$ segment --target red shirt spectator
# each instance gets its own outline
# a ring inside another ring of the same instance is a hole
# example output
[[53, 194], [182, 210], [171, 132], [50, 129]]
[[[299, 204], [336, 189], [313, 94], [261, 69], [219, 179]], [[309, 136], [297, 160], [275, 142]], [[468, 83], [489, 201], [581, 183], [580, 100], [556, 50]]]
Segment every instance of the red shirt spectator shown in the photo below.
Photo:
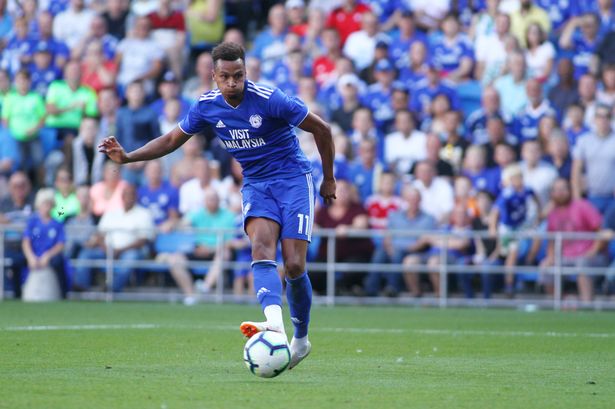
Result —
[[[573, 199], [566, 205], [555, 206], [548, 216], [548, 231], [553, 232], [596, 232], [600, 227], [602, 222], [602, 218], [599, 212], [589, 201], [582, 199]], [[562, 244], [562, 256], [565, 258], [575, 258], [585, 256], [594, 245], [594, 240], [564, 240]]]
[[161, 29], [169, 29], [179, 31], [186, 31], [184, 16], [180, 11], [174, 11], [167, 15], [162, 15], [157, 11], [149, 14], [148, 18], [150, 22], [152, 30]]
[[363, 13], [371, 11], [371, 8], [367, 5], [351, 0], [347, 0], [344, 5], [333, 10], [329, 16], [327, 22], [327, 27], [332, 27], [336, 29], [340, 35], [341, 42], [343, 45], [350, 34], [361, 29], [361, 22]]

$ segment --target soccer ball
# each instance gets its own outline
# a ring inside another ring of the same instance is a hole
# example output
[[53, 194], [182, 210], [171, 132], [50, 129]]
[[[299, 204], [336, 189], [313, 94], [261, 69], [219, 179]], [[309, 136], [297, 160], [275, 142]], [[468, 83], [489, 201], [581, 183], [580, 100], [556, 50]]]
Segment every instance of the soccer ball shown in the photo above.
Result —
[[285, 335], [281, 333], [272, 331], [263, 331], [252, 336], [246, 343], [244, 349], [244, 360], [247, 367], [254, 375], [265, 378], [270, 378], [275, 377], [284, 372], [290, 362], [290, 349]]

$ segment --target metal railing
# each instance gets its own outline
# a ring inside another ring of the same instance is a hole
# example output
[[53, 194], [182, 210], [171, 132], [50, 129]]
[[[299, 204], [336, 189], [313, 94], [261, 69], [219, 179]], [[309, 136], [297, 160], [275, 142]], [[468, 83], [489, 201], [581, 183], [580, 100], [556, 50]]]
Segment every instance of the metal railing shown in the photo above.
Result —
[[[416, 301], [421, 304], [431, 304], [443, 307], [450, 305], [463, 305], [464, 303], [451, 297], [448, 290], [448, 278], [453, 274], [459, 273], [472, 274], [502, 274], [511, 272], [511, 268], [503, 265], [478, 266], [470, 264], [451, 264], [448, 259], [449, 239], [461, 237], [472, 239], [494, 239], [488, 232], [482, 231], [455, 232], [404, 230], [371, 230], [351, 229], [345, 232], [344, 238], [377, 238], [381, 239], [385, 236], [396, 237], [418, 237], [427, 235], [443, 239], [438, 270], [440, 278], [440, 291], [432, 299]], [[337, 241], [340, 237], [335, 229], [314, 229], [313, 237], [327, 240], [326, 249], [326, 260], [318, 262], [308, 262], [308, 271], [326, 273], [326, 291], [321, 298], [326, 305], [333, 306], [345, 297], [336, 296], [336, 273], [365, 273], [374, 272], [399, 274], [406, 272], [426, 273], [434, 270], [426, 265], [406, 266], [401, 264], [340, 262], [336, 260]], [[564, 266], [562, 262], [562, 253], [563, 245], [566, 240], [594, 240], [602, 238], [598, 233], [582, 233], [530, 231], [511, 233], [515, 239], [536, 239], [554, 241], [555, 263], [547, 269], [542, 269], [538, 266], [526, 266], [518, 265], [513, 268], [515, 274], [524, 273], [549, 273], [554, 279], [554, 292], [551, 301], [546, 297], [540, 300], [527, 300], [519, 299], [509, 302], [480, 300], [480, 305], [517, 305], [527, 302], [537, 303], [558, 310], [562, 308], [563, 282], [566, 277], [578, 274], [580, 268]], [[105, 260], [86, 260], [74, 259], [70, 260], [72, 265], [104, 269], [107, 290], [103, 298], [110, 302], [117, 296], [111, 291], [115, 267], [145, 268], [169, 268], [169, 263], [151, 259], [130, 261], [114, 259], [112, 252], [108, 247]], [[15, 225], [0, 225], [0, 289], [4, 289], [5, 270], [9, 261], [5, 256], [4, 247], [7, 232], [22, 231], [23, 226]], [[238, 229], [183, 229], [182, 231], [191, 234], [209, 233], [216, 235], [216, 246], [218, 254], [224, 253], [225, 238], [230, 234], [240, 234]], [[221, 303], [231, 298], [224, 291], [224, 273], [217, 276], [216, 291], [212, 294], [215, 301]], [[231, 268], [249, 268], [251, 263], [226, 260], [221, 256], [221, 271]], [[583, 267], [583, 274], [594, 276], [605, 275], [606, 267]], [[188, 261], [187, 267], [191, 269], [211, 268], [213, 261]], [[595, 301], [588, 306], [596, 308], [615, 308], [615, 302], [606, 300]], [[0, 300], [4, 299], [4, 291], [0, 291]]]

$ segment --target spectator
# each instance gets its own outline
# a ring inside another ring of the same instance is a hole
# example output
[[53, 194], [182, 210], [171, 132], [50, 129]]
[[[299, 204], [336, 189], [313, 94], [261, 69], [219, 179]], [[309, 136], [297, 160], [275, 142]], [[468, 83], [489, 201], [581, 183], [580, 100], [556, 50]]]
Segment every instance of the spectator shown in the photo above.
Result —
[[557, 119], [554, 115], [544, 115], [540, 120], [538, 124], [538, 135], [536, 139], [544, 152], [546, 151], [549, 141], [551, 135], [555, 132], [559, 131], [559, 125]]
[[[542, 160], [543, 156], [543, 151], [538, 141], [532, 140], [528, 140], [522, 144], [521, 157], [522, 160], [520, 164], [523, 174], [523, 179], [525, 182], [525, 186], [531, 189], [543, 208], [548, 204], [550, 189], [553, 183], [558, 177], [557, 171], [552, 165], [547, 162]], [[529, 215], [537, 215], [530, 210]]]
[[407, 67], [410, 66], [409, 56], [408, 52], [415, 42], [421, 42], [424, 46], [427, 42], [427, 39], [423, 32], [417, 29], [415, 19], [413, 13], [407, 9], [401, 12], [397, 21], [398, 32], [391, 41], [389, 49], [390, 57], [397, 68]]
[[440, 157], [450, 163], [457, 172], [461, 167], [462, 159], [469, 144], [465, 138], [460, 134], [461, 122], [460, 113], [456, 111], [449, 111], [444, 114], [443, 131], [441, 134], [441, 138], [443, 141], [443, 146], [440, 153]]
[[33, 62], [28, 69], [30, 73], [32, 84], [32, 90], [36, 92], [40, 95], [46, 95], [50, 84], [54, 81], [59, 79], [62, 77], [62, 73], [59, 68], [55, 66], [49, 45], [45, 42], [39, 42], [34, 50]]
[[120, 166], [111, 161], [107, 161], [104, 165], [103, 172], [103, 177], [101, 181], [94, 184], [90, 190], [90, 198], [92, 205], [92, 212], [95, 218], [100, 218], [105, 212], [118, 210], [122, 209], [123, 205], [122, 197], [124, 191], [128, 185], [126, 181], [121, 179]]
[[[484, 271], [481, 267], [481, 281], [483, 294], [483, 298], [487, 299], [491, 298], [493, 284], [498, 275], [490, 271], [485, 271], [490, 267], [502, 265], [501, 257], [497, 249], [497, 242], [494, 238], [482, 237], [474, 239], [475, 253], [473, 257], [473, 263], [478, 266], [484, 267]], [[483, 191], [479, 191], [476, 196], [476, 200], [479, 214], [472, 219], [472, 230], [479, 232], [487, 232], [489, 225], [489, 218], [493, 203], [493, 197], [487, 192]], [[461, 284], [467, 298], [473, 298], [474, 292], [471, 283], [472, 275], [466, 274], [461, 277]]]
[[197, 0], [191, 2], [186, 11], [186, 22], [188, 30], [190, 34], [191, 59], [193, 62], [197, 55], [205, 51], [209, 51], [222, 39], [225, 28], [225, 23], [224, 2], [221, 0]]
[[360, 202], [362, 203], [377, 190], [377, 184], [384, 169], [383, 164], [377, 159], [376, 150], [376, 144], [374, 140], [370, 139], [364, 139], [359, 143], [358, 150], [358, 157], [350, 166], [349, 172], [350, 174], [350, 180], [357, 190]]
[[498, 145], [504, 143], [511, 145], [511, 146], [516, 145], [517, 141], [516, 137], [508, 133], [506, 126], [502, 117], [498, 115], [493, 115], [487, 119], [486, 128], [486, 142], [481, 145], [485, 150], [486, 162], [487, 168], [491, 168], [497, 165], [495, 158], [496, 158], [495, 152]]
[[599, 36], [600, 20], [598, 15], [592, 13], [588, 13], [581, 16], [573, 17], [567, 22], [558, 43], [562, 49], [569, 51], [572, 56], [574, 67], [574, 76], [577, 80], [583, 75], [590, 73], [595, 75], [598, 66], [594, 54], [598, 47], [600, 39]]
[[431, 1], [419, 0], [407, 0], [405, 6], [414, 12], [418, 27], [426, 31], [432, 31], [436, 30], [450, 8], [450, 2], [447, 0], [435, 0]]
[[[388, 229], [411, 231], [428, 231], [436, 228], [436, 221], [430, 216], [420, 210], [421, 195], [419, 191], [409, 185], [405, 185], [402, 189], [403, 208], [389, 214], [387, 218]], [[383, 246], [378, 248], [372, 258], [372, 263], [383, 263], [390, 262], [394, 264], [401, 264], [405, 259], [405, 264], [419, 264], [426, 245], [424, 238], [412, 235], [386, 235], [384, 239]], [[386, 281], [385, 294], [396, 295], [401, 289], [400, 275], [396, 273], [385, 274], [374, 272], [367, 275], [365, 283], [365, 288], [367, 295], [372, 296], [377, 295], [383, 276]], [[421, 296], [418, 284], [418, 273], [405, 271], [403, 275], [407, 287], [415, 297]], [[419, 258], [418, 263], [413, 263], [409, 257]], [[421, 259], [426, 260], [426, 256]]]
[[427, 47], [425, 43], [421, 41], [414, 41], [408, 50], [407, 65], [403, 65], [400, 70], [397, 81], [405, 85], [409, 91], [414, 91], [421, 82], [426, 76], [428, 71], [427, 54]]
[[187, 100], [194, 101], [198, 100], [200, 96], [210, 91], [215, 87], [212, 76], [213, 70], [213, 60], [210, 53], [206, 52], [202, 52], [197, 58], [195, 67], [196, 71], [196, 76], [189, 78], [185, 83], [183, 87], [182, 96]]
[[86, 55], [88, 48], [92, 42], [96, 42], [100, 43], [100, 49], [105, 61], [110, 61], [114, 60], [118, 43], [118, 39], [112, 35], [108, 33], [108, 28], [105, 20], [102, 16], [96, 15], [91, 19], [88, 34], [80, 40], [79, 43], [72, 48], [72, 58], [78, 60], [82, 60]]
[[306, 34], [308, 26], [306, 22], [306, 13], [305, 4], [303, 0], [287, 0], [285, 3], [285, 7], [288, 15], [289, 31], [303, 38]]
[[371, 110], [365, 107], [361, 107], [354, 112], [352, 120], [352, 131], [350, 134], [350, 139], [354, 146], [358, 145], [362, 140], [372, 140], [378, 143], [378, 149], [380, 153], [380, 149], [377, 130], [375, 128]]
[[371, 12], [371, 8], [367, 5], [355, 0], [343, 0], [343, 5], [337, 7], [332, 10], [328, 17], [327, 26], [336, 29], [340, 35], [341, 43], [344, 44], [350, 35], [355, 32], [360, 30], [362, 26], [363, 15], [366, 13]]
[[63, 222], [79, 214], [80, 210], [80, 204], [76, 196], [73, 181], [69, 170], [65, 167], [60, 167], [56, 173], [55, 178], [54, 206], [51, 211], [51, 217], [59, 222]]
[[[446, 178], [450, 180], [452, 179], [455, 173], [452, 165], [447, 161], [441, 158], [440, 154], [442, 147], [442, 143], [439, 137], [434, 134], [428, 134], [426, 144], [426, 161], [435, 166], [437, 176]], [[412, 165], [410, 172], [411, 175], [415, 175], [417, 164], [421, 162], [417, 162]]]
[[431, 56], [433, 63], [440, 69], [440, 75], [456, 83], [462, 82], [468, 80], [471, 76], [474, 63], [474, 51], [472, 45], [465, 35], [460, 32], [460, 23], [455, 13], [448, 13], [444, 18], [441, 25], [443, 36], [437, 38], [431, 48]]
[[[72, 141], [77, 135], [81, 120], [86, 116], [96, 116], [98, 112], [96, 93], [91, 88], [81, 85], [81, 73], [79, 63], [72, 61], [67, 63], [64, 69], [64, 80], [54, 81], [50, 86], [46, 98], [46, 106], [48, 115], [46, 121], [46, 126], [52, 129], [56, 134], [58, 140], [63, 142], [63, 151], [66, 163], [72, 163]], [[58, 147], [51, 145], [52, 149]]]
[[601, 75], [603, 88], [598, 91], [597, 98], [598, 102], [607, 105], [611, 106], [615, 106], [615, 64], [603, 64], [602, 69]]
[[[20, 70], [16, 75], [14, 80], [15, 86], [14, 91], [8, 93], [5, 97], [2, 104], [2, 124], [8, 131], [10, 136], [3, 141], [7, 150], [19, 168], [25, 170], [30, 171], [43, 162], [43, 152], [39, 134], [45, 119], [45, 107], [42, 98], [30, 89], [31, 82], [28, 71]], [[42, 174], [37, 178], [42, 181]]]
[[193, 178], [184, 183], [179, 190], [179, 210], [184, 215], [192, 211], [196, 211], [202, 208], [204, 201], [205, 190], [210, 187], [214, 188], [219, 193], [220, 181], [213, 177], [210, 162], [206, 159], [201, 157], [192, 161]]
[[89, 187], [84, 185], [76, 188], [75, 195], [79, 204], [79, 213], [65, 222], [65, 227], [67, 240], [65, 248], [65, 257], [71, 259], [76, 258], [82, 249], [95, 247], [97, 241], [96, 230], [96, 225], [91, 210], [91, 204], [89, 191]]
[[565, 118], [563, 122], [565, 132], [568, 138], [571, 149], [574, 148], [579, 138], [591, 130], [586, 126], [584, 120], [584, 110], [582, 106], [578, 104], [573, 104], [567, 109]]
[[436, 176], [436, 168], [429, 160], [418, 162], [415, 168], [415, 180], [412, 185], [421, 193], [421, 210], [435, 219], [440, 224], [445, 224], [447, 221], [454, 204], [453, 190], [449, 182], [440, 176]]
[[63, 252], [65, 243], [65, 233], [63, 224], [53, 219], [51, 215], [52, 208], [54, 207], [54, 193], [52, 189], [40, 189], [37, 193], [35, 200], [35, 206], [36, 212], [29, 217], [23, 236], [22, 244], [22, 248], [30, 273], [34, 274], [35, 270], [39, 269], [50, 268], [54, 271], [62, 294], [62, 298], [66, 298], [67, 290], [66, 272], [65, 272]]
[[278, 4], [270, 8], [268, 15], [268, 26], [255, 37], [253, 45], [251, 55], [259, 59], [262, 64], [262, 73], [265, 78], [271, 78], [270, 76], [276, 63], [286, 54], [285, 40], [287, 29], [287, 20], [285, 8], [283, 4]]
[[[495, 28], [494, 32], [486, 34], [481, 34], [481, 30], [488, 30], [487, 27], [493, 26], [493, 22], [488, 23], [486, 19], [479, 19], [477, 25], [475, 35], [475, 45], [474, 43], [476, 62], [474, 75], [483, 85], [490, 84], [505, 71], [507, 55], [506, 50], [506, 40], [510, 34], [510, 18], [507, 14], [501, 13], [497, 13], [495, 17]], [[488, 1], [489, 7], [497, 3], [497, 1]]]
[[387, 220], [389, 213], [399, 210], [402, 205], [401, 199], [395, 194], [396, 186], [396, 177], [393, 173], [387, 172], [383, 172], [380, 176], [378, 193], [370, 196], [365, 201], [365, 208], [368, 214], [370, 228], [379, 230], [383, 230], [387, 228], [388, 224]]
[[4, 42], [4, 40], [10, 32], [13, 26], [13, 19], [11, 15], [8, 10], [6, 1], [2, 1], [0, 4], [0, 41]]
[[498, 236], [498, 251], [505, 260], [506, 271], [505, 280], [505, 291], [507, 296], [511, 298], [514, 296], [514, 287], [515, 279], [513, 270], [516, 264], [519, 253], [519, 239], [516, 235], [530, 223], [528, 212], [529, 200], [534, 200], [537, 211], [536, 214], [540, 214], [540, 203], [532, 190], [525, 186], [522, 167], [516, 165], [509, 165], [502, 171], [502, 182], [504, 188], [498, 197], [492, 209], [489, 220], [489, 229], [491, 236]]
[[518, 40], [524, 48], [527, 46], [525, 37], [528, 27], [533, 23], [538, 24], [547, 35], [551, 32], [551, 22], [548, 13], [543, 9], [535, 4], [534, 5], [534, 0], [520, 0], [520, 8], [515, 12], [511, 14], [511, 32]]
[[388, 134], [385, 138], [385, 160], [389, 168], [399, 175], [407, 174], [414, 163], [426, 159], [426, 148], [427, 134], [416, 130], [413, 117], [410, 111], [406, 110], [398, 111], [395, 115], [395, 132]]
[[358, 72], [368, 67], [374, 60], [374, 53], [378, 40], [388, 40], [383, 34], [379, 32], [378, 19], [373, 13], [368, 11], [363, 13], [361, 19], [361, 30], [353, 32], [344, 40], [343, 51], [344, 55], [350, 58], [353, 62]]
[[[116, 137], [128, 151], [134, 150], [160, 135], [158, 116], [153, 109], [145, 105], [145, 90], [143, 84], [139, 82], [133, 82], [127, 87], [126, 92], [127, 105], [119, 109], [117, 114]], [[137, 162], [125, 165], [122, 170], [123, 177], [128, 181], [132, 183], [140, 183], [145, 162]]]
[[100, 139], [98, 120], [91, 118], [84, 118], [80, 126], [80, 131], [77, 137], [73, 142], [73, 175], [75, 175], [75, 184], [78, 186], [86, 184], [88, 185], [99, 182], [102, 178], [104, 159], [104, 155], [98, 152], [96, 148]]
[[[615, 190], [615, 152], [615, 135], [611, 127], [612, 116], [610, 107], [599, 105], [595, 111], [595, 130], [591, 131], [579, 138], [573, 152], [572, 179], [572, 190], [574, 199], [580, 199], [585, 192], [588, 199], [602, 214], [615, 202], [614, 194]], [[586, 185], [586, 192], [583, 186]]]
[[381, 59], [375, 64], [374, 74], [376, 82], [368, 87], [361, 99], [362, 105], [368, 108], [372, 111], [375, 125], [379, 133], [384, 133], [388, 131], [394, 119], [394, 112], [391, 105], [391, 99], [393, 82], [395, 75], [393, 66], [387, 59]]
[[9, 72], [13, 76], [23, 67], [27, 67], [31, 60], [31, 56], [28, 51], [30, 50], [32, 40], [28, 33], [27, 21], [22, 17], [15, 19], [13, 30], [7, 41], [2, 53], [2, 57], [0, 61], [1, 67]]
[[585, 113], [584, 120], [585, 125], [592, 129], [594, 125], [595, 113], [598, 103], [596, 98], [597, 94], [597, 79], [591, 75], [585, 74], [579, 80], [578, 85], [579, 103], [583, 108]]
[[160, 97], [150, 104], [150, 108], [154, 111], [159, 118], [163, 116], [165, 103], [171, 100], [179, 100], [181, 106], [180, 117], [182, 118], [187, 115], [192, 102], [181, 95], [181, 90], [179, 78], [172, 72], [168, 71], [163, 76], [158, 88], [158, 90]]
[[467, 150], [463, 161], [463, 165], [461, 174], [469, 179], [474, 192], [482, 191], [486, 191], [494, 196], [498, 194], [500, 189], [500, 177], [499, 172], [486, 168], [486, 158], [484, 149], [480, 146], [476, 145], [471, 145]]
[[138, 204], [149, 210], [155, 224], [161, 232], [166, 233], [174, 229], [180, 220], [179, 213], [179, 192], [177, 188], [169, 184], [163, 177], [162, 160], [147, 161], [144, 172], [146, 183], [137, 189]]
[[86, 7], [84, 0], [70, 0], [70, 5], [68, 9], [55, 16], [53, 23], [53, 35], [59, 40], [65, 42], [70, 49], [76, 47], [87, 35], [91, 25], [92, 20], [95, 16], [95, 12]]
[[31, 192], [31, 184], [26, 174], [21, 171], [17, 171], [10, 176], [8, 184], [8, 195], [0, 200], [0, 224], [5, 225], [9, 224], [21, 226], [18, 230], [8, 229], [4, 237], [4, 250], [5, 258], [11, 260], [11, 264], [8, 270], [12, 282], [13, 292], [16, 299], [21, 298], [22, 278], [23, 270], [27, 264], [21, 245], [22, 238], [21, 229], [33, 212], [33, 202]]
[[360, 81], [355, 74], [343, 74], [337, 81], [337, 90], [341, 98], [341, 102], [338, 108], [334, 109], [331, 113], [330, 117], [332, 122], [340, 126], [345, 133], [350, 133], [352, 130], [352, 125], [354, 114], [360, 107], [359, 93]]
[[[182, 118], [181, 113], [181, 104], [180, 100], [176, 99], [170, 99], [164, 103], [163, 111], [162, 115], [159, 119], [159, 126], [162, 135], [169, 132], [176, 127], [179, 122]], [[181, 155], [181, 151], [175, 151], [172, 156], [177, 156]]]
[[[316, 213], [314, 223], [317, 227], [335, 229], [337, 238], [335, 249], [335, 262], [361, 262], [366, 263], [371, 260], [373, 246], [370, 238], [348, 238], [348, 229], [368, 229], [368, 214], [362, 205], [353, 200], [352, 188], [346, 180], [337, 180], [337, 199], [329, 206], [319, 208]], [[353, 292], [358, 295], [363, 292], [361, 287], [362, 275], [358, 273], [340, 273], [336, 279], [339, 285], [337, 288], [342, 292]], [[321, 238], [318, 250], [317, 261], [327, 261], [327, 238]], [[319, 291], [323, 291], [322, 275], [315, 275], [314, 285]]]
[[550, 136], [547, 151], [548, 155], [546, 159], [548, 163], [554, 166], [558, 174], [558, 177], [569, 180], [571, 179], [572, 165], [572, 161], [568, 138], [560, 131], [556, 131]]
[[116, 56], [116, 62], [119, 68], [118, 79], [118, 84], [125, 89], [130, 83], [137, 81], [143, 81], [146, 92], [149, 96], [154, 90], [154, 81], [162, 71], [164, 55], [164, 51], [159, 46], [150, 36], [150, 23], [147, 17], [136, 17], [134, 25], [134, 33], [132, 37], [123, 39], [118, 45]]
[[[222, 268], [221, 263], [223, 259], [229, 260], [228, 254], [220, 254], [218, 250], [218, 233], [210, 231], [198, 231], [196, 235], [194, 251], [186, 256], [182, 253], [174, 253], [161, 258], [169, 263], [171, 274], [184, 293], [184, 304], [189, 305], [195, 304], [194, 287], [187, 265], [188, 261], [213, 261], [209, 269], [201, 291], [208, 292], [215, 287]], [[235, 215], [227, 209], [220, 207], [220, 200], [216, 190], [208, 186], [203, 193], [204, 200], [199, 209], [188, 212], [184, 218], [184, 224], [197, 229], [230, 229], [235, 227]], [[223, 239], [228, 240], [233, 236], [225, 232]]]
[[[596, 232], [600, 229], [602, 218], [598, 210], [587, 201], [582, 199], [575, 199], [572, 194], [571, 187], [567, 180], [560, 178], [553, 185], [551, 196], [554, 206], [548, 215], [547, 228], [549, 232]], [[605, 260], [598, 251], [602, 246], [599, 240], [588, 240], [573, 239], [562, 241], [561, 253], [562, 257], [561, 263], [563, 267], [574, 267], [579, 273], [576, 277], [578, 291], [581, 301], [588, 302], [592, 300], [594, 292], [593, 276], [585, 274], [583, 269], [589, 267], [601, 267], [605, 265]], [[549, 241], [547, 255], [541, 262], [541, 268], [545, 269], [554, 265], [556, 256], [554, 241]], [[548, 294], [553, 294], [553, 279], [551, 275], [545, 274], [542, 279]]]
[[552, 72], [555, 54], [556, 52], [554, 46], [547, 40], [546, 35], [539, 24], [535, 23], [530, 23], [527, 28], [525, 41], [527, 48], [525, 52], [526, 63], [529, 78], [533, 78], [542, 83], [546, 82], [549, 78]]
[[521, 142], [537, 139], [538, 135], [538, 125], [541, 119], [547, 115], [554, 115], [555, 113], [548, 100], [543, 97], [543, 88], [540, 82], [535, 79], [529, 79], [526, 84], [526, 93], [528, 102], [517, 115], [514, 120], [513, 125], [514, 132]]
[[494, 86], [500, 95], [502, 114], [507, 121], [511, 120], [514, 116], [518, 114], [526, 104], [528, 99], [526, 92], [526, 67], [524, 55], [519, 52], [515, 52], [508, 55], [507, 65], [509, 73], [502, 76], [494, 81]]
[[[184, 19], [184, 14], [180, 11], [173, 9], [172, 0], [159, 0], [157, 10], [148, 14], [147, 18], [149, 19], [152, 31], [152, 39], [166, 52], [166, 58], [171, 70], [176, 78], [181, 78], [184, 70], [184, 53], [186, 41], [186, 25]], [[206, 26], [207, 30], [212, 28], [209, 24], [201, 24], [201, 26]], [[197, 30], [201, 27], [192, 27]], [[193, 36], [198, 33], [192, 32]]]
[[123, 39], [126, 35], [126, 29], [129, 12], [129, 3], [122, 0], [107, 0], [106, 5], [106, 9], [102, 16], [105, 21], [109, 31], [109, 34], [113, 35], [118, 41]]
[[85, 49], [83, 61], [81, 64], [81, 71], [82, 75], [81, 80], [82, 85], [90, 87], [98, 94], [104, 89], [112, 88], [116, 85], [117, 65], [113, 59], [107, 59], [104, 54], [103, 44], [99, 41], [95, 40], [88, 43]]
[[319, 86], [321, 86], [335, 79], [335, 65], [337, 60], [341, 55], [339, 33], [333, 28], [325, 28], [322, 33], [322, 41], [325, 52], [313, 60], [312, 71], [314, 76]]
[[99, 124], [99, 134], [105, 137], [116, 133], [117, 125], [117, 113], [119, 105], [118, 97], [115, 91], [116, 90], [106, 89], [100, 92], [98, 96], [98, 103], [100, 119]]
[[[106, 210], [98, 225], [98, 234], [96, 246], [82, 249], [78, 256], [78, 260], [85, 260], [104, 259], [109, 253], [115, 259], [124, 262], [142, 260], [147, 256], [149, 244], [153, 238], [154, 230], [153, 220], [148, 210], [138, 205], [137, 200], [136, 189], [134, 185], [127, 184], [121, 193], [122, 207], [117, 210]], [[127, 284], [134, 267], [123, 265], [115, 267], [113, 274], [112, 290], [119, 293]], [[80, 266], [75, 269], [75, 277], [74, 284], [77, 289], [84, 290], [89, 288], [92, 280], [91, 273], [91, 268]]]
[[548, 99], [551, 103], [556, 111], [557, 117], [561, 119], [570, 105], [577, 103], [579, 98], [576, 81], [574, 80], [573, 71], [573, 64], [571, 59], [563, 58], [559, 60], [557, 67], [557, 72], [558, 82], [548, 91]]
[[[442, 230], [453, 236], [447, 237], [440, 235], [429, 236], [426, 240], [431, 247], [427, 262], [427, 266], [430, 280], [432, 284], [435, 296], [439, 296], [441, 283], [440, 276], [440, 267], [442, 263], [442, 259], [441, 252], [446, 251], [446, 261], [447, 265], [467, 265], [469, 260], [469, 253], [472, 242], [467, 233], [471, 230], [471, 221], [466, 208], [462, 205], [457, 205], [452, 209], [450, 224]], [[460, 273], [459, 276], [463, 277], [466, 274]], [[404, 264], [409, 265], [406, 259]]]
[[[323, 37], [324, 30], [328, 27], [325, 26], [327, 16], [322, 10], [313, 8], [308, 10], [307, 15], [307, 22], [305, 25], [305, 30], [303, 35], [301, 36], [302, 40], [302, 49], [307, 56], [314, 58], [325, 53], [325, 49]], [[300, 25], [299, 28], [304, 27]], [[292, 33], [295, 30], [291, 30]]]
[[496, 89], [488, 85], [487, 87], [483, 88], [481, 98], [481, 107], [470, 114], [466, 120], [465, 124], [466, 132], [469, 136], [469, 140], [474, 144], [480, 144], [488, 142], [487, 129], [487, 122], [489, 117], [501, 115], [500, 108], [500, 97]]
[[434, 133], [439, 135], [443, 135], [445, 131], [445, 117], [451, 110], [450, 99], [444, 94], [438, 94], [433, 99], [429, 108], [429, 115], [421, 122], [421, 129], [426, 132]]
[[438, 69], [434, 63], [430, 62], [428, 66], [427, 74], [425, 78], [416, 83], [414, 91], [411, 94], [410, 109], [421, 121], [429, 115], [429, 108], [434, 98], [438, 95], [443, 94], [447, 96], [453, 109], [459, 109], [458, 95], [453, 84], [447, 81], [441, 81], [439, 76]]

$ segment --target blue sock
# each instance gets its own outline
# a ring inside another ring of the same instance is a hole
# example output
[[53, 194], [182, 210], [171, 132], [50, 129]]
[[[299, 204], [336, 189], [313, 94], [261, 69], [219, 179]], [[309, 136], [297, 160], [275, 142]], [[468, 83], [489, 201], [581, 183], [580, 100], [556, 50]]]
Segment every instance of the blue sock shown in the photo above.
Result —
[[257, 298], [263, 309], [270, 305], [282, 305], [282, 301], [281, 297], [282, 291], [282, 285], [276, 266], [276, 262], [271, 260], [260, 260], [252, 262], [252, 267], [254, 279], [254, 288], [256, 292]]
[[312, 300], [312, 286], [306, 270], [301, 276], [294, 279], [286, 278], [287, 287], [286, 288], [286, 293], [290, 311], [291, 319], [295, 329], [294, 334], [294, 338], [302, 338], [306, 336], [308, 332], [308, 327], [310, 319], [310, 312]]

